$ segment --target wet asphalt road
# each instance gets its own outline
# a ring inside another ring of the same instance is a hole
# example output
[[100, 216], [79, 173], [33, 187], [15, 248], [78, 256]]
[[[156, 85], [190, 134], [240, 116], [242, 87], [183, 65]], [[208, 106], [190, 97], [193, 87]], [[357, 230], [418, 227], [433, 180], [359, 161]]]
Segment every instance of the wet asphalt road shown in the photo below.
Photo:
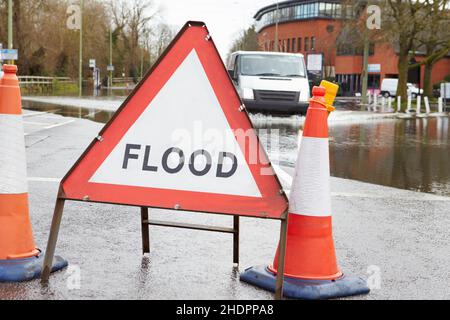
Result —
[[[238, 270], [232, 266], [232, 235], [156, 227], [151, 227], [151, 254], [144, 258], [141, 254], [140, 223], [140, 209], [130, 207], [67, 202], [56, 253], [70, 261], [71, 269], [54, 274], [48, 287], [42, 287], [39, 280], [18, 284], [0, 284], [0, 299], [273, 299], [272, 294], [240, 282], [238, 274], [249, 266], [270, 263], [273, 258], [279, 235], [279, 222], [254, 219], [242, 219], [241, 234], [241, 263]], [[450, 198], [384, 187], [332, 177], [334, 232], [338, 261], [343, 271], [366, 278], [371, 275], [367, 271], [380, 269], [380, 289], [375, 289], [368, 295], [355, 299], [450, 299], [450, 236], [448, 231], [450, 224]], [[86, 120], [66, 118], [54, 115], [29, 113], [25, 118], [31, 214], [36, 244], [45, 249], [59, 181], [103, 125]], [[150, 214], [153, 219], [190, 222], [200, 224], [231, 226], [232, 218], [223, 216], [151, 210]], [[282, 179], [287, 190], [292, 169], [283, 168]], [[79, 267], [81, 278], [80, 289], [70, 289]]]

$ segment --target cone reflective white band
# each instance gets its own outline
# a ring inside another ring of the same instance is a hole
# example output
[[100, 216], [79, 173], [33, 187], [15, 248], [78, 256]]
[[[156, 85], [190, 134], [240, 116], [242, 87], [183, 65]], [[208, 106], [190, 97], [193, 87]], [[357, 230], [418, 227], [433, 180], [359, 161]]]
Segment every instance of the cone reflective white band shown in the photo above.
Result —
[[296, 167], [296, 175], [293, 180], [293, 183], [290, 195], [290, 202], [289, 213], [307, 216], [324, 217], [331, 216], [330, 182], [329, 179], [330, 174], [329, 155], [329, 143], [328, 138], [303, 137]]
[[23, 124], [21, 115], [0, 114], [0, 194], [18, 194], [27, 193], [28, 191], [26, 175], [26, 165], [25, 148]]

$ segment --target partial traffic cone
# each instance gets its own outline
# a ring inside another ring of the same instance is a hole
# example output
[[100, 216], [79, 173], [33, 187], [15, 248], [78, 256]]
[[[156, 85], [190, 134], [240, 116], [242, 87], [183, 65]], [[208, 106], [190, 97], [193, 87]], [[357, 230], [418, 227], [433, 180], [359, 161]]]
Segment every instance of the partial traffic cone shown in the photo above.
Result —
[[[363, 279], [354, 277], [344, 276], [338, 267], [336, 259], [332, 230], [330, 182], [328, 127], [327, 123], [329, 107], [329, 101], [325, 100], [326, 89], [322, 87], [314, 87], [313, 94], [307, 114], [292, 187], [290, 195], [289, 216], [285, 261], [285, 270], [284, 295], [291, 298], [310, 299], [326, 299], [368, 293], [369, 289]], [[253, 267], [246, 270], [241, 276], [241, 280], [271, 291], [275, 291], [275, 279], [278, 267], [278, 249], [273, 264], [268, 267]]]
[[[0, 282], [14, 282], [28, 280], [39, 277], [42, 267], [41, 255], [34, 242], [29, 213], [24, 134], [22, 116], [20, 89], [17, 77], [17, 67], [13, 65], [3, 65], [4, 76], [0, 80], [0, 206]], [[58, 270], [68, 265], [63, 259], [59, 258], [55, 262], [54, 270]]]

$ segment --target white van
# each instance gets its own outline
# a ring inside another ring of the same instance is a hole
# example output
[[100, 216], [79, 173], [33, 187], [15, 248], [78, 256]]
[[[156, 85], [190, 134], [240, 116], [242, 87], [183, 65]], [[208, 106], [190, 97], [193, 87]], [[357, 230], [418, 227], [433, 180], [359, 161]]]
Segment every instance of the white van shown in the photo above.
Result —
[[[382, 80], [380, 94], [385, 97], [395, 97], [396, 95], [398, 83], [398, 79], [394, 78], [386, 78]], [[410, 95], [414, 98], [416, 99], [417, 95], [424, 93], [423, 92], [422, 88], [419, 92], [419, 89], [411, 83], [407, 83], [407, 94]]]
[[248, 111], [275, 113], [306, 114], [310, 97], [310, 92], [307, 74], [303, 55], [299, 54], [268, 52], [239, 51], [231, 54], [227, 67], [230, 75]]

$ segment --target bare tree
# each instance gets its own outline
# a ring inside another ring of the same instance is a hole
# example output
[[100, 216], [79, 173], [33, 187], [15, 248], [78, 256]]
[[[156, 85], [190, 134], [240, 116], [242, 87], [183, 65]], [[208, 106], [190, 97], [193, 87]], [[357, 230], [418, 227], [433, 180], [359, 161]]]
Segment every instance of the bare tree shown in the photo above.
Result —
[[[83, 24], [84, 28], [83, 47], [85, 61], [90, 58], [96, 59], [97, 66], [104, 70], [109, 63], [109, 32], [112, 31], [113, 62], [116, 74], [126, 73], [137, 78], [141, 70], [148, 68], [155, 58], [168, 44], [173, 37], [174, 33], [168, 26], [153, 18], [160, 14], [151, 0], [111, 0], [107, 1], [99, 0], [85, 0], [85, 5], [83, 13]], [[14, 14], [13, 29], [14, 47], [19, 49], [19, 58], [18, 62], [20, 73], [24, 75], [51, 75], [77, 77], [78, 70], [79, 30], [70, 30], [65, 26], [68, 18], [67, 7], [72, 2], [65, 0], [22, 0], [14, 2]], [[0, 43], [7, 44], [7, 19], [0, 19]], [[7, 0], [0, 0], [0, 17], [7, 17]], [[89, 75], [87, 63], [84, 63], [85, 75]]]
[[126, 67], [130, 76], [137, 78], [139, 61], [141, 56], [141, 52], [140, 48], [141, 40], [146, 30], [148, 30], [149, 24], [156, 14], [154, 7], [153, 2], [149, 0], [134, 0], [130, 1], [120, 0], [111, 0], [110, 3], [111, 12], [116, 29], [119, 34], [123, 42], [123, 46], [122, 50], [127, 53], [121, 56], [127, 61], [125, 68]]
[[237, 38], [234, 40], [230, 49], [229, 54], [239, 50], [250, 51], [259, 51], [260, 49], [260, 45], [258, 42], [258, 35], [257, 33], [254, 25], [253, 25], [246, 29], [247, 30], [242, 30]]
[[172, 27], [169, 25], [165, 23], [161, 23], [160, 25], [156, 27], [155, 34], [153, 55], [157, 57], [161, 55], [170, 43], [174, 37], [175, 33]]
[[424, 8], [425, 14], [428, 18], [428, 22], [420, 32], [418, 36], [419, 48], [424, 50], [426, 57], [419, 63], [424, 65], [424, 96], [432, 96], [432, 82], [431, 77], [433, 68], [437, 62], [449, 54], [450, 48], [450, 14], [447, 9], [450, 2], [449, 0], [442, 0], [440, 1], [427, 1], [426, 7]]
[[407, 97], [407, 91], [408, 71], [410, 67], [410, 63], [411, 59], [414, 55], [416, 50], [419, 31], [423, 29], [428, 22], [423, 10], [425, 6], [425, 2], [409, 0], [387, 0], [386, 10], [384, 12], [386, 18], [384, 22], [386, 30], [390, 31], [389, 35], [392, 43], [398, 47], [398, 79], [397, 96], [401, 96], [404, 102]]

